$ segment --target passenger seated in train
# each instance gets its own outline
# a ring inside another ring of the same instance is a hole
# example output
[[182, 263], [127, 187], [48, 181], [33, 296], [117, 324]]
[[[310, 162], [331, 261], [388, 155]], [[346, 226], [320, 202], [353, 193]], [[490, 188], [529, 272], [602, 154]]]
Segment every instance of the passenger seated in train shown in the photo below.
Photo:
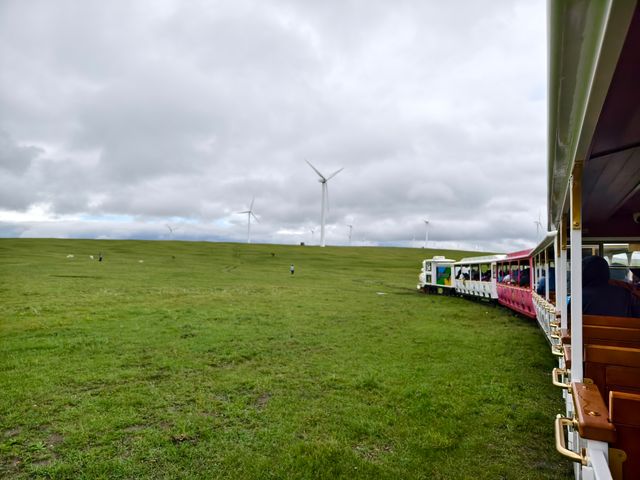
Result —
[[584, 258], [582, 264], [583, 286], [583, 314], [628, 317], [635, 317], [640, 318], [640, 300], [632, 294], [630, 290], [609, 283], [610, 276], [608, 264], [604, 258], [597, 256], [589, 256]]
[[[536, 289], [536, 293], [539, 295], [545, 295], [546, 291], [546, 278], [543, 274], [539, 280]], [[550, 267], [549, 272], [550, 277], [549, 280], [549, 292], [555, 292], [555, 269]]]
[[522, 272], [520, 276], [519, 283], [518, 281], [519, 286], [524, 287], [529, 287], [530, 285], [530, 274], [528, 269]]

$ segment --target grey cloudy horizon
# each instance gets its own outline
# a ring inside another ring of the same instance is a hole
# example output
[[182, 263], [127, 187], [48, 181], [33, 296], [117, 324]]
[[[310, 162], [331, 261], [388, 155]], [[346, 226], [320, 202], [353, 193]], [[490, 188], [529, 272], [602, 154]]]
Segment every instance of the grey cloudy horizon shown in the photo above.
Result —
[[321, 187], [305, 159], [326, 174], [345, 167], [329, 184], [330, 208], [327, 224], [327, 244], [345, 246], [352, 223], [354, 245], [422, 246], [425, 234], [424, 218], [430, 221], [429, 240], [432, 247], [511, 251], [534, 246], [537, 236], [535, 221], [546, 213], [546, 2], [517, 0], [483, 3], [467, 1], [425, 2], [415, 0], [354, 2], [246, 1], [23, 1], [0, 0], [0, 237], [120, 238], [246, 241], [246, 216], [236, 213], [247, 209], [253, 197], [259, 222], [252, 224], [252, 241], [266, 243], [318, 243]]

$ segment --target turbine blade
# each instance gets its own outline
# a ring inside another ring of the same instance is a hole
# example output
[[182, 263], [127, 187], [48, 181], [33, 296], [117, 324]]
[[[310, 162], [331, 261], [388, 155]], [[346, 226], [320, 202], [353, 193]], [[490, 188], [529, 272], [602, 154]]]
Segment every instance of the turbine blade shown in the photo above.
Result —
[[240, 211], [236, 213], [241, 214], [251, 213], [250, 211]]
[[339, 173], [345, 168], [343, 167], [336, 171], [328, 177], [326, 179], [327, 181], [334, 177], [335, 176]]
[[256, 222], [260, 223], [260, 222], [256, 216], [253, 212], [250, 212], [250, 215], [254, 218]]
[[326, 181], [327, 180], [312, 164], [307, 160], [305, 160], [309, 165], [322, 179]]
[[254, 200], [255, 202], [255, 197], [253, 197], [251, 202], [250, 205], [249, 211], [252, 211], [253, 210]]

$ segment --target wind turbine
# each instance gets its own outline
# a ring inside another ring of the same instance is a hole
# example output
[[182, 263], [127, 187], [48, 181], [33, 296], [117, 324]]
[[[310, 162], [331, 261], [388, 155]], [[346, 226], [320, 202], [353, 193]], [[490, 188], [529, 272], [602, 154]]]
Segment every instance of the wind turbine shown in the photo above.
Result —
[[237, 213], [242, 214], [247, 214], [247, 218], [248, 222], [247, 227], [247, 243], [251, 243], [251, 217], [253, 217], [259, 224], [259, 222], [253, 211], [253, 207], [255, 199], [253, 196], [250, 206], [248, 210], [239, 212]]
[[167, 229], [168, 227], [170, 240], [173, 240], [173, 234], [174, 230], [170, 225], [166, 224]]
[[311, 241], [312, 246], [314, 241], [314, 236], [315, 230], [313, 227], [311, 230], [310, 228], [311, 238], [312, 240]]
[[327, 182], [341, 171], [344, 169], [341, 168], [332, 174], [327, 177], [323, 175], [307, 160], [305, 160], [313, 170], [317, 173], [320, 178], [318, 181], [322, 184], [322, 192], [321, 215], [321, 233], [320, 246], [325, 248], [325, 227], [326, 205], [328, 202], [328, 189]]
[[539, 212], [538, 220], [534, 221], [534, 224], [536, 224], [536, 227], [537, 236], [536, 238], [538, 242], [540, 238], [540, 231], [542, 230], [543, 226], [541, 220], [541, 216]]
[[349, 242], [349, 246], [351, 246], [352, 239], [352, 235], [353, 225], [347, 225], [348, 228], [349, 226], [349, 233], [348, 238]]
[[429, 221], [425, 219], [424, 221], [426, 230], [424, 247], [422, 248], [427, 248], [429, 232]]

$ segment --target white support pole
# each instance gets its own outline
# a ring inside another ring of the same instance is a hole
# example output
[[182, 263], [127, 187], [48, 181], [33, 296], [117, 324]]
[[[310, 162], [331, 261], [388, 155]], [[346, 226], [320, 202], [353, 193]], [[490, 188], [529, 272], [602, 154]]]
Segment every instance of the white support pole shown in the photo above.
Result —
[[568, 328], [567, 293], [567, 256], [566, 233], [566, 222], [563, 217], [560, 222], [556, 242], [558, 254], [558, 258], [556, 268], [556, 306], [560, 314], [562, 330]]
[[549, 261], [549, 257], [547, 253], [547, 249], [545, 249], [544, 254], [544, 258], [545, 258], [544, 262], [545, 278], [545, 299], [548, 301], [550, 297], [549, 295], [550, 291], [550, 274]]
[[571, 381], [583, 382], [583, 342], [582, 319], [582, 228], [581, 209], [582, 203], [581, 192], [582, 170], [581, 163], [576, 163], [571, 180], [570, 209], [570, 236], [571, 258], [571, 359], [572, 363], [571, 370]]
[[[586, 440], [587, 444], [586, 450], [589, 461], [589, 467], [583, 467], [583, 476], [582, 478], [586, 480], [588, 474], [592, 474], [592, 478], [595, 480], [612, 480], [612, 477], [608, 461], [609, 446], [606, 442], [590, 440]], [[590, 468], [590, 472], [584, 470]]]

